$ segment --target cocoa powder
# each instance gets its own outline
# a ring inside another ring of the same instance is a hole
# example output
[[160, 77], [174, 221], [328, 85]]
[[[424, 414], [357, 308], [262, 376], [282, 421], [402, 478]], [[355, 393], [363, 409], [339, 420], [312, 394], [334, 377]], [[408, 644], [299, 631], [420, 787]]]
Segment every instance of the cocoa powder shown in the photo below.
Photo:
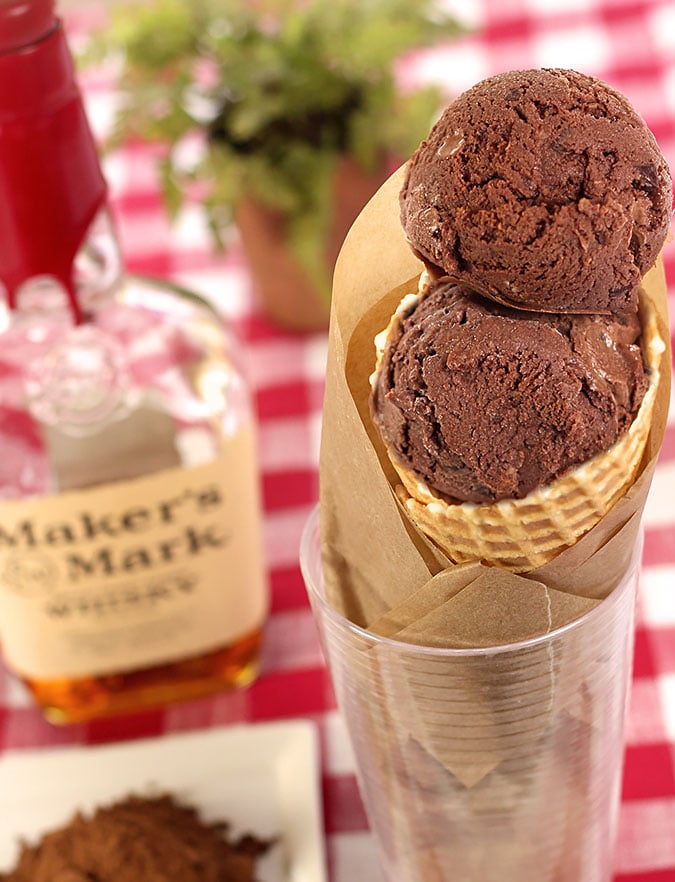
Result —
[[202, 820], [195, 808], [180, 804], [170, 795], [143, 797], [132, 795], [110, 805], [99, 807], [89, 816], [78, 812], [67, 825], [46, 834], [35, 844], [23, 843], [16, 867], [8, 873], [0, 873], [0, 882], [146, 882], [255, 882], [256, 859], [273, 844], [248, 834], [231, 841], [228, 835], [229, 825], [224, 822], [208, 823]]

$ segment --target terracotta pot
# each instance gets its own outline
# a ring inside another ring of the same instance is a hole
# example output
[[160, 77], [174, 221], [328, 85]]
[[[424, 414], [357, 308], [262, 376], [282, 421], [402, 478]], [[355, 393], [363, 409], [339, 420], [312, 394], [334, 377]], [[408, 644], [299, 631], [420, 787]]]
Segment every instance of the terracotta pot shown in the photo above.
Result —
[[[329, 307], [304, 270], [289, 251], [284, 235], [284, 222], [280, 215], [252, 198], [248, 197], [240, 202], [235, 213], [235, 219], [252, 278], [264, 312], [275, 323], [288, 330], [307, 332], [323, 330], [328, 325]], [[326, 264], [330, 279], [342, 243], [352, 223], [360, 211], [386, 178], [388, 170], [384, 168], [377, 175], [367, 175], [352, 159], [344, 158], [337, 167], [334, 188], [334, 213], [326, 244]]]

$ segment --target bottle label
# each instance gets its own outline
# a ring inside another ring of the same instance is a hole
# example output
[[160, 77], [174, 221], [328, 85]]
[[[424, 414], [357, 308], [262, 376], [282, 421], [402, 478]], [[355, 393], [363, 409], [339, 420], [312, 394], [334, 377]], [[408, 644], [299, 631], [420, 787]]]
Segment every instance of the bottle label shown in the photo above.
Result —
[[0, 641], [9, 666], [20, 674], [36, 680], [118, 673], [175, 661], [229, 645], [261, 626], [267, 611], [267, 592], [260, 538], [260, 510], [252, 426], [248, 426], [224, 442], [225, 448], [217, 460], [196, 467], [166, 469], [143, 477], [45, 497], [0, 502]]

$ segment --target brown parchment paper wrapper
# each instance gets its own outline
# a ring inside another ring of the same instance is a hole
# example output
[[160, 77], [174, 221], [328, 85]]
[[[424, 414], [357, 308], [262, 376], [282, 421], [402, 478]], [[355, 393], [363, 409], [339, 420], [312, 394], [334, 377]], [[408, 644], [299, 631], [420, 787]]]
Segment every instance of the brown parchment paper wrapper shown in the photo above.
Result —
[[[375, 363], [374, 338], [386, 325], [403, 295], [415, 291], [423, 267], [411, 252], [400, 225], [398, 199], [404, 169], [399, 169], [367, 205], [347, 236], [337, 264], [334, 281], [320, 461], [320, 515], [323, 570], [327, 600], [340, 614], [373, 634], [422, 647], [473, 648], [512, 644], [553, 631], [589, 612], [612, 591], [635, 563], [643, 510], [665, 428], [669, 400], [670, 355], [665, 282], [661, 261], [643, 279], [643, 292], [654, 307], [665, 344], [651, 430], [639, 472], [628, 492], [595, 527], [546, 566], [518, 575], [480, 563], [454, 564], [409, 521], [393, 489], [400, 481], [369, 416], [369, 378]], [[408, 866], [407, 879], [445, 880], [448, 866], [460, 867], [486, 881], [523, 879], [522, 830], [549, 843], [546, 862], [531, 870], [539, 881], [579, 882], [579, 833], [593, 821], [592, 774], [584, 759], [604, 750], [608, 683], [613, 681], [586, 636], [585, 643], [554, 651], [545, 642], [506, 656], [491, 670], [474, 657], [408, 657], [392, 676], [386, 645], [355, 650], [350, 696], [356, 696], [361, 737], [371, 744], [369, 778], [377, 779], [390, 807], [381, 823], [371, 802], [368, 813], [397, 866]], [[471, 846], [463, 824], [483, 811], [501, 819], [489, 835], [491, 868], [485, 866], [484, 837]], [[567, 671], [573, 656], [588, 653], [588, 678]], [[525, 682], [536, 684], [537, 694], [521, 701]], [[411, 804], [425, 807], [417, 822], [411, 819]], [[554, 799], [558, 820], [552, 822], [546, 808]], [[576, 754], [566, 757], [566, 746], [571, 739]], [[461, 744], [452, 733], [462, 730]]]
[[[418, 531], [400, 508], [393, 490], [399, 481], [368, 414], [369, 377], [374, 367], [374, 336], [384, 328], [404, 293], [415, 292], [422, 267], [406, 242], [399, 220], [398, 196], [403, 176], [403, 167], [387, 181], [363, 211], [348, 234], [339, 257], [334, 280], [320, 463], [320, 503], [323, 556], [327, 595], [334, 607], [357, 625], [374, 629], [382, 635], [447, 646], [494, 645], [539, 634], [569, 622], [587, 610], [589, 599], [600, 600], [613, 589], [633, 553], [642, 512], [665, 429], [670, 389], [670, 354], [665, 280], [661, 261], [644, 277], [643, 290], [655, 308], [665, 348], [661, 358], [660, 377], [651, 430], [639, 475], [630, 490], [593, 529], [549, 564], [511, 579], [482, 564], [454, 565]], [[542, 621], [542, 595], [551, 599], [553, 618]], [[470, 586], [475, 614], [470, 616], [468, 599], [460, 597]], [[500, 604], [494, 603], [495, 580], [500, 583]], [[505, 595], [513, 595], [514, 603], [509, 604]], [[480, 620], [480, 637], [474, 625]]]

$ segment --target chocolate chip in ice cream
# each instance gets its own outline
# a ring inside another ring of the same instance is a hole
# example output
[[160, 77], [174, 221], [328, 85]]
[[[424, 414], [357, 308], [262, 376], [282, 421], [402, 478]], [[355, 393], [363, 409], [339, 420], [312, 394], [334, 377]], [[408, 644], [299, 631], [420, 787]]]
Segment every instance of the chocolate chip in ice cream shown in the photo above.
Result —
[[446, 110], [409, 162], [400, 201], [402, 223], [411, 246], [437, 276], [444, 275], [498, 301], [526, 309], [579, 312], [636, 311], [639, 280], [655, 262], [670, 225], [673, 187], [667, 165], [651, 132], [624, 96], [597, 79], [567, 69], [513, 71], [484, 80], [458, 97]]
[[637, 314], [601, 315], [561, 315], [517, 310], [480, 297], [453, 283], [438, 282], [394, 319], [371, 395], [372, 416], [392, 456], [438, 495], [451, 502], [493, 502], [509, 498], [521, 498], [606, 449], [630, 426], [647, 386], [640, 345], [641, 327]]

